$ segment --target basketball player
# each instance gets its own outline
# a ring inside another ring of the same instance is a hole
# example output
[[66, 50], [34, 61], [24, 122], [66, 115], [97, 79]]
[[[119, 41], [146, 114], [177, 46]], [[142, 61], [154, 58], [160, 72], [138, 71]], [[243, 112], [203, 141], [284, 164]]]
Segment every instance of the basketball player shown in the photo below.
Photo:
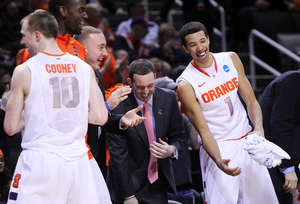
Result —
[[[210, 42], [205, 26], [198, 22], [189, 22], [181, 28], [179, 34], [185, 51], [191, 55], [193, 59], [181, 75], [177, 80], [179, 98], [191, 122], [199, 133], [199, 142], [203, 144], [200, 149], [200, 159], [206, 203], [217, 204], [224, 203], [229, 204], [278, 203], [272, 183], [266, 167], [259, 164], [254, 161], [243, 148], [245, 137], [248, 134], [256, 134], [263, 137], [264, 133], [262, 125], [262, 116], [261, 111], [250, 84], [245, 75], [243, 66], [237, 54], [233, 52], [219, 53], [214, 54], [209, 52], [209, 46]], [[254, 126], [253, 133], [250, 127], [247, 114], [239, 97], [240, 95], [246, 104], [249, 116]]]
[[23, 150], [19, 158], [15, 171], [10, 191], [8, 203], [100, 203], [110, 203], [110, 196], [100, 170], [94, 171], [88, 157], [88, 149], [84, 142], [88, 123], [103, 125], [107, 121], [108, 113], [102, 94], [96, 83], [94, 72], [90, 66], [80, 59], [60, 50], [57, 44], [56, 39], [58, 32], [58, 24], [54, 17], [46, 10], [36, 10], [21, 21], [22, 28], [21, 32], [22, 36], [21, 43], [28, 48], [31, 58], [23, 64], [16, 67], [13, 74], [11, 85], [11, 96], [7, 104], [4, 128], [8, 135], [12, 135], [20, 131], [24, 128], [22, 140], [22, 146]]

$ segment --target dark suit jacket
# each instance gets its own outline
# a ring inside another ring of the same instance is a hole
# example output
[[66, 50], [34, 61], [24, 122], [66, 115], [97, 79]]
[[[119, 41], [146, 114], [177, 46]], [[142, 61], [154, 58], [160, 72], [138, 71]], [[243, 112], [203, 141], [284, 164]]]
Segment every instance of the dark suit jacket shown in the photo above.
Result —
[[[87, 134], [88, 134], [87, 142], [90, 147], [92, 153], [98, 164], [105, 179], [106, 179], [106, 130], [106, 124], [101, 127], [101, 134], [99, 140], [98, 137], [98, 125], [88, 124], [88, 130]], [[98, 80], [98, 84], [101, 91], [104, 97], [105, 97], [105, 91], [103, 82], [102, 77], [99, 71], [95, 71], [95, 75]]]
[[[297, 174], [298, 165], [300, 161], [300, 135], [299, 137], [300, 129], [300, 70], [295, 71], [289, 71], [281, 75], [271, 82], [266, 88], [259, 101], [263, 115], [263, 125], [265, 133], [265, 137], [269, 140], [280, 146], [284, 150], [291, 156], [291, 160], [283, 160], [281, 165], [279, 167], [284, 168], [295, 166], [296, 172]], [[269, 170], [274, 184], [276, 191], [280, 191], [284, 182], [284, 175], [280, 172], [278, 167], [277, 167]]]
[[[142, 183], [147, 177], [147, 170], [150, 158], [149, 144], [144, 122], [134, 127], [130, 127], [126, 130], [119, 130], [119, 118], [112, 120], [108, 125], [108, 143], [110, 152], [109, 171], [107, 184], [112, 197], [116, 194], [122, 199], [136, 194], [136, 191], [140, 188]], [[153, 96], [153, 111], [155, 119], [156, 131], [156, 142], [160, 137], [163, 141], [167, 141], [170, 145], [174, 145], [180, 154], [185, 137], [183, 130], [182, 117], [174, 91], [166, 91], [156, 87]], [[164, 159], [158, 159], [158, 164], [166, 178], [166, 179], [176, 193], [175, 183], [172, 166], [172, 161], [169, 157]], [[113, 111], [114, 113], [123, 114], [132, 109], [137, 107], [137, 103], [133, 93], [131, 93], [126, 100], [120, 103]]]

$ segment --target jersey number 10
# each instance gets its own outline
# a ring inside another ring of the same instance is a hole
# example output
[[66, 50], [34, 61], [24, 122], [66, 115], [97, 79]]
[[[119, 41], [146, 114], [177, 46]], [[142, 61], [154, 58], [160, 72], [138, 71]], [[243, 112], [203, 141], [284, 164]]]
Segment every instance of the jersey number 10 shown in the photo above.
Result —
[[[61, 80], [61, 82], [58, 81], [60, 80], [56, 77], [50, 79], [50, 83], [53, 87], [53, 94], [54, 108], [60, 108], [62, 103], [68, 108], [72, 108], [76, 107], [79, 103], [79, 89], [78, 80], [74, 77], [66, 77]], [[62, 94], [60, 94], [60, 89], [62, 92]], [[62, 99], [61, 101], [61, 97], [62, 95]]]

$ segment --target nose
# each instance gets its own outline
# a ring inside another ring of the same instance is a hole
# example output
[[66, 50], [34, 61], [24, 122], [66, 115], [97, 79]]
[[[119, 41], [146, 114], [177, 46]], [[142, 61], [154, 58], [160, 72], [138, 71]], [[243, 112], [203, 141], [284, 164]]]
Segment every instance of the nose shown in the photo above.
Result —
[[202, 46], [199, 42], [196, 46], [197, 51], [198, 51], [202, 50]]
[[108, 52], [107, 54], [107, 49], [105, 47], [104, 50], [102, 54], [103, 56], [107, 56]]
[[20, 44], [24, 45], [24, 43], [25, 45], [24, 40], [22, 36], [20, 43]]
[[148, 88], [144, 88], [143, 90], [143, 94], [148, 94], [149, 93], [149, 89]]
[[84, 19], [88, 19], [88, 16], [86, 12], [85, 13], [84, 11], [83, 16]]

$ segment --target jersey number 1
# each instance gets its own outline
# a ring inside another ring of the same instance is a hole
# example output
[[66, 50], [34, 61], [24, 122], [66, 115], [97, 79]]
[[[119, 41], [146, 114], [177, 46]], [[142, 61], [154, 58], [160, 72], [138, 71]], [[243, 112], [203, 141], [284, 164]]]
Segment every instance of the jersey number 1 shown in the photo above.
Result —
[[[52, 84], [53, 88], [53, 94], [54, 108], [60, 108], [61, 106], [61, 102], [68, 108], [72, 108], [76, 107], [79, 103], [79, 89], [78, 80], [74, 77], [67, 77], [62, 79], [60, 83], [59, 84], [59, 79], [56, 77], [50, 79], [50, 84]], [[61, 98], [60, 89], [61, 91], [62, 89], [62, 101]]]
[[230, 116], [232, 116], [234, 112], [233, 105], [231, 100], [230, 97], [228, 97], [224, 99], [225, 103], [227, 103], [230, 113]]

